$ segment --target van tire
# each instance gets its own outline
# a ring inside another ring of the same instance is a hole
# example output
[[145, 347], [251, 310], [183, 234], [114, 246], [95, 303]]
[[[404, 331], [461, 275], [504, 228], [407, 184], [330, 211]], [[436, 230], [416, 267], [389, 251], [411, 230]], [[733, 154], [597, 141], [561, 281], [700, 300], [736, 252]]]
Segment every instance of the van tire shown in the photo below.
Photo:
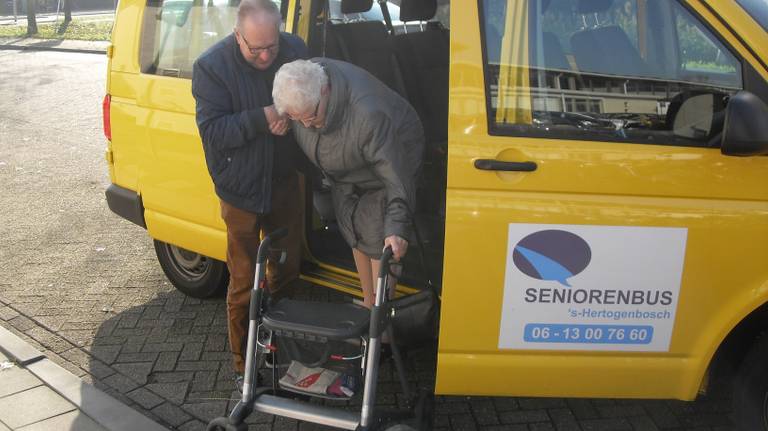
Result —
[[738, 428], [743, 431], [768, 431], [768, 365], [768, 333], [764, 333], [752, 346], [740, 367], [734, 383], [734, 394], [733, 398], [735, 418]]
[[225, 291], [228, 283], [229, 274], [225, 263], [209, 257], [189, 251], [177, 246], [160, 241], [154, 239], [154, 246], [158, 261], [166, 276], [177, 289], [188, 296], [201, 299], [212, 297]]

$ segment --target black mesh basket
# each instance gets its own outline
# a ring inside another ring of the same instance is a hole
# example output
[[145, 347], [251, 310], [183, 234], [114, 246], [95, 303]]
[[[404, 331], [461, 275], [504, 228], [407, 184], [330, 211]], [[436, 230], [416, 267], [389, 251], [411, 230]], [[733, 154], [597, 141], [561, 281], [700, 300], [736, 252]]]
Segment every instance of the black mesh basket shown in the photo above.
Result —
[[272, 351], [271, 360], [266, 362], [272, 367], [273, 388], [308, 396], [338, 400], [349, 400], [362, 391], [362, 360], [364, 356], [365, 344], [363, 338], [355, 338], [341, 341], [295, 332], [274, 330], [268, 348]]

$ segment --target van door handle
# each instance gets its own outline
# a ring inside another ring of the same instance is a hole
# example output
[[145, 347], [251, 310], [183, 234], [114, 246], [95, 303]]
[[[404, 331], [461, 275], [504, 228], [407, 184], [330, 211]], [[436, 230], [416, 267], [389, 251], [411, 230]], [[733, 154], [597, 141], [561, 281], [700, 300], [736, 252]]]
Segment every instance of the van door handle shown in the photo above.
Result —
[[478, 159], [474, 161], [474, 167], [481, 170], [506, 171], [512, 171], [531, 172], [537, 170], [537, 165], [534, 161], [516, 162], [501, 161], [493, 159]]

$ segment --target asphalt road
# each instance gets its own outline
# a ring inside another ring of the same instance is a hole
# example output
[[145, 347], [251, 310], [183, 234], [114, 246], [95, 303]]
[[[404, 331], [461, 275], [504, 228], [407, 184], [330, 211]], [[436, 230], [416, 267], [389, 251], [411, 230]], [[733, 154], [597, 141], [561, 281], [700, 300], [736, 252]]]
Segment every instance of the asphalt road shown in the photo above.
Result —
[[[0, 275], [0, 324], [20, 334], [61, 365], [166, 426], [181, 430], [200, 430], [211, 417], [224, 414], [231, 402], [232, 377], [226, 343], [225, 312], [223, 298], [200, 301], [182, 296], [165, 280], [145, 231], [109, 212], [103, 194], [109, 183], [104, 155], [105, 145], [101, 127], [101, 103], [104, 93], [106, 59], [102, 55], [31, 51], [0, 51]], [[435, 430], [732, 430], [730, 401], [726, 395], [711, 394], [693, 403], [664, 400], [627, 401], [623, 400], [439, 397], [436, 410]], [[251, 430], [292, 430], [319, 429], [313, 426], [257, 414], [250, 417]], [[421, 383], [434, 378], [429, 354], [411, 355], [410, 368]], [[392, 405], [398, 401], [391, 369], [384, 367], [380, 403]]]

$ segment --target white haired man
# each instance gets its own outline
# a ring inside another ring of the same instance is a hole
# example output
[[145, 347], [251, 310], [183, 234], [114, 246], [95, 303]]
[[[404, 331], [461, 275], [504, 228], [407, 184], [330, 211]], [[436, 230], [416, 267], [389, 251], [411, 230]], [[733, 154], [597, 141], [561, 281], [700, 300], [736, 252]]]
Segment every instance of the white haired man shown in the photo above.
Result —
[[413, 233], [412, 219], [415, 203], [416, 184], [424, 150], [424, 133], [417, 114], [407, 101], [367, 72], [349, 63], [323, 58], [299, 60], [283, 65], [274, 79], [273, 94], [276, 109], [293, 120], [293, 128], [299, 146], [330, 182], [335, 212], [341, 233], [352, 249], [364, 296], [364, 305], [370, 308], [374, 302], [374, 288], [383, 249], [391, 245], [395, 259], [400, 259], [405, 255]]
[[205, 152], [206, 162], [221, 204], [221, 215], [227, 227], [227, 261], [230, 277], [227, 295], [228, 333], [238, 388], [242, 388], [242, 376], [244, 371], [249, 298], [254, 278], [254, 263], [262, 232], [269, 232], [280, 227], [288, 227], [289, 235], [275, 245], [288, 251], [288, 260], [284, 266], [268, 265], [267, 276], [271, 292], [278, 290], [298, 276], [300, 259], [300, 244], [303, 221], [302, 199], [294, 164], [294, 154], [300, 154], [291, 135], [286, 137], [288, 120], [276, 112], [271, 96], [271, 88], [275, 73], [282, 64], [307, 56], [306, 45], [297, 37], [279, 31], [282, 16], [271, 0], [242, 0], [238, 8], [237, 23], [233, 33], [214, 45], [197, 59], [193, 67], [192, 92], [196, 100], [196, 119]]

